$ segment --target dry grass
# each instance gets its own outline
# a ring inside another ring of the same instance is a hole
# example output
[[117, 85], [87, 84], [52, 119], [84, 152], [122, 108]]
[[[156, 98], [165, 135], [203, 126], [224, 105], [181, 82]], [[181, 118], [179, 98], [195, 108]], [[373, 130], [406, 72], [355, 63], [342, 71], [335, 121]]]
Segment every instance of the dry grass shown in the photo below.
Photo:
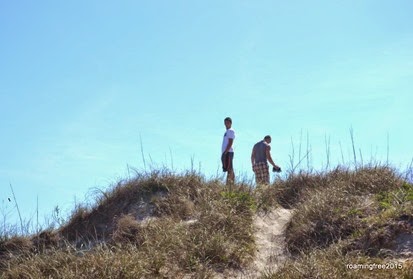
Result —
[[10, 239], [7, 239], [0, 241], [0, 270], [7, 268], [7, 265], [10, 260], [14, 258], [29, 255], [34, 249], [32, 241], [27, 237], [21, 237], [17, 236], [19, 237], [14, 237]]
[[367, 224], [364, 217], [377, 213], [379, 209], [368, 203], [372, 195], [400, 188], [403, 182], [393, 169], [385, 167], [370, 167], [352, 171], [344, 169], [336, 169], [328, 173], [308, 174], [301, 173], [288, 179], [284, 182], [279, 182], [280, 187], [275, 186], [272, 191], [278, 191], [278, 202], [295, 208], [296, 212], [287, 230], [287, 246], [292, 253], [296, 253], [329, 246], [333, 242], [350, 237], [354, 233], [365, 228]]
[[[292, 256], [281, 269], [276, 272], [269, 272], [262, 278], [413, 278], [413, 268], [410, 260], [406, 261], [405, 256], [398, 253], [396, 241], [402, 234], [413, 238], [413, 186], [403, 179], [401, 175], [389, 167], [377, 166], [370, 166], [353, 171], [342, 169], [337, 169], [331, 172], [311, 175], [301, 173], [284, 181], [279, 182], [271, 191], [279, 191], [279, 202], [294, 206], [295, 213], [286, 231], [286, 238], [287, 246]], [[373, 267], [355, 270], [348, 268], [346, 264], [375, 264], [386, 264], [389, 270], [380, 270]], [[394, 263], [398, 264], [401, 269], [394, 268]]]
[[[55, 232], [44, 232], [40, 235], [25, 239], [29, 244], [28, 253], [12, 247], [14, 254], [5, 260], [0, 272], [6, 278], [179, 278], [192, 273], [205, 278], [211, 277], [214, 272], [220, 272], [226, 269], [245, 267], [254, 254], [254, 244], [252, 222], [255, 205], [249, 186], [238, 184], [231, 193], [217, 180], [206, 181], [203, 177], [192, 172], [179, 175], [163, 171], [139, 176], [132, 180], [121, 182], [96, 197], [96, 203], [93, 207], [77, 206], [68, 223]], [[6, 243], [0, 243], [0, 254], [5, 255], [2, 251], [11, 245]], [[35, 250], [36, 246], [43, 248]]]
[[[385, 166], [370, 166], [354, 170], [339, 168], [329, 172], [292, 174], [284, 180], [280, 179], [273, 185], [259, 187], [253, 190], [250, 185], [243, 183], [235, 184], [231, 192], [217, 180], [207, 180], [195, 173], [174, 174], [167, 171], [160, 171], [138, 176], [133, 179], [120, 182], [106, 191], [100, 191], [93, 206], [78, 206], [67, 223], [56, 231], [46, 231], [31, 237], [16, 237], [0, 241], [0, 270], [2, 278], [185, 278], [214, 278], [214, 274], [231, 269], [246, 269], [253, 258], [255, 249], [252, 222], [255, 211], [267, 211], [279, 205], [294, 209], [294, 214], [286, 232], [286, 243], [291, 256], [279, 271], [268, 271], [262, 278], [412, 278], [413, 272], [411, 262], [404, 259], [397, 251], [397, 241], [402, 236], [413, 237], [413, 186], [393, 169]], [[350, 269], [347, 264], [373, 264], [403, 263], [403, 269], [384, 270]]]
[[116, 221], [116, 227], [112, 235], [112, 239], [114, 243], [123, 244], [131, 243], [132, 244], [140, 245], [143, 243], [142, 230], [140, 225], [138, 221], [131, 215], [124, 215]]
[[[354, 255], [350, 255], [343, 253], [343, 243], [337, 243], [326, 249], [315, 249], [308, 253], [304, 253], [296, 259], [290, 259], [276, 272], [267, 272], [261, 279], [308, 279], [312, 278], [325, 279], [341, 278], [339, 279], [380, 278], [388, 279], [401, 278], [413, 278], [413, 260], [387, 259]], [[377, 266], [381, 265], [380, 270]]]

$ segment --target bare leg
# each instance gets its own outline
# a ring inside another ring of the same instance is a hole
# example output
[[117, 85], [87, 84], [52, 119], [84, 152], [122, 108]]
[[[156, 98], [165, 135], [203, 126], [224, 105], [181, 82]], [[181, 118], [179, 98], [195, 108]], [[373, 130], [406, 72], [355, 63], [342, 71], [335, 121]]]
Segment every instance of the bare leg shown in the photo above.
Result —
[[226, 185], [230, 185], [234, 184], [235, 178], [234, 172], [233, 170], [229, 170], [227, 176]]

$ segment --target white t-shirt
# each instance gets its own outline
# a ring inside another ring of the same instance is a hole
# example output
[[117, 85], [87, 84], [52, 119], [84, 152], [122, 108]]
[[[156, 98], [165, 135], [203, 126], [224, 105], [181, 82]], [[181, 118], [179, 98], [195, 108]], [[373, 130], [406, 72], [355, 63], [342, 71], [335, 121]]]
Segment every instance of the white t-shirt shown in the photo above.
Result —
[[[230, 138], [231, 139], [235, 139], [235, 133], [233, 129], [231, 128], [229, 129], [227, 129], [224, 135], [222, 145], [222, 152], [223, 154], [228, 144]], [[232, 145], [229, 151], [229, 152], [233, 152], [233, 145]]]

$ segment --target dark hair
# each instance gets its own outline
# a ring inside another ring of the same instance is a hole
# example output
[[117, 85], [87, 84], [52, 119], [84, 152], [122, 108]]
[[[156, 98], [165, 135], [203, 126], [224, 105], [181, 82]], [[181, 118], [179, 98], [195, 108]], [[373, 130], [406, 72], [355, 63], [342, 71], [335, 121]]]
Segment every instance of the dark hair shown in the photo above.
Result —
[[232, 119], [229, 117], [227, 117], [223, 120], [226, 121], [230, 121], [228, 122], [232, 123]]
[[271, 136], [270, 135], [266, 135], [264, 138], [264, 140], [269, 139], [271, 139]]

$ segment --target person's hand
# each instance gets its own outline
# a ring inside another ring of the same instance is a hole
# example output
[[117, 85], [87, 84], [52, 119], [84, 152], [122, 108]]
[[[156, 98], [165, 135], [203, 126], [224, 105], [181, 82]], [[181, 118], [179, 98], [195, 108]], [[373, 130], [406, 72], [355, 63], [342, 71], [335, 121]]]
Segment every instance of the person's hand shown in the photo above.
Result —
[[273, 172], [281, 173], [279, 172], [281, 172], [281, 168], [279, 166], [275, 165], [274, 167], [273, 165]]

